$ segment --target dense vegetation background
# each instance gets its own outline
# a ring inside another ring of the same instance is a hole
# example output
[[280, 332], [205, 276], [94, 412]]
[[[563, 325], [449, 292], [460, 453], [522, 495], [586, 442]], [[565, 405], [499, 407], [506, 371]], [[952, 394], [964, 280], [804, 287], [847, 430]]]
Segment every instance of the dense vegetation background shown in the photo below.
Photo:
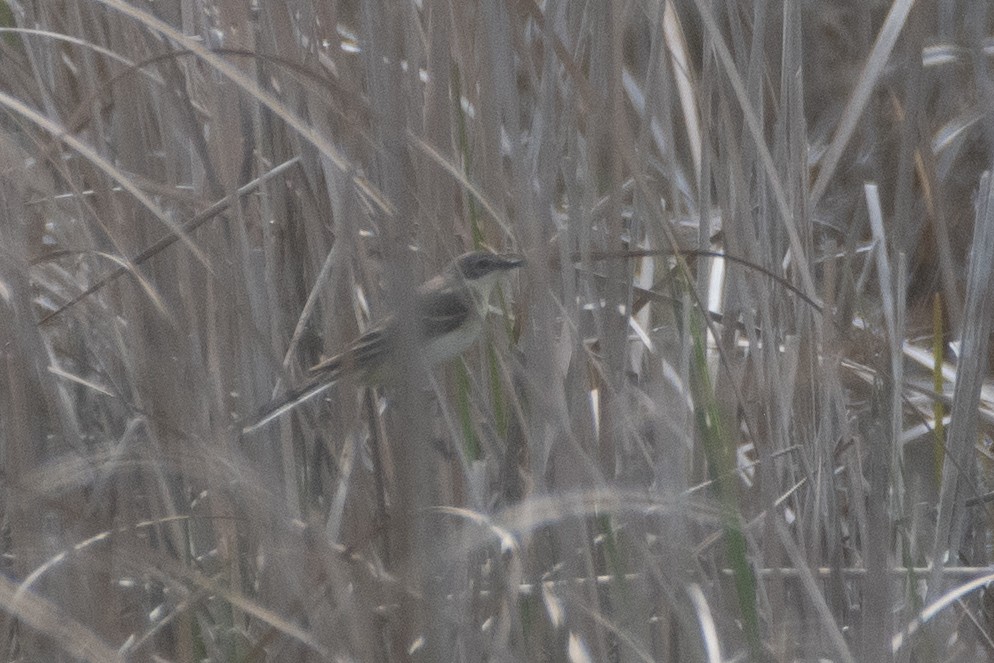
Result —
[[[885, 661], [994, 661], [991, 528], [993, 390], [986, 379], [994, 310], [994, 180], [994, 8], [986, 1], [425, 0], [10, 0], [0, 3], [0, 515], [0, 659], [14, 661]], [[477, 246], [524, 252], [529, 265], [502, 294], [482, 340], [460, 360], [423, 375], [395, 375], [378, 391], [346, 383], [250, 436], [240, 432], [261, 406], [300, 383], [307, 368], [383, 317], [453, 256]]]

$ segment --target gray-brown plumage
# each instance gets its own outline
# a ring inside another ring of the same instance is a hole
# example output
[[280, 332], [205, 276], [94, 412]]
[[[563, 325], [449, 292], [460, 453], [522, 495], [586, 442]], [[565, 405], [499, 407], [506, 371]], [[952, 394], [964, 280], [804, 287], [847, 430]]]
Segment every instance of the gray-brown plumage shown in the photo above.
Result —
[[[501, 255], [486, 251], [474, 251], [462, 255], [453, 260], [444, 271], [418, 288], [415, 307], [418, 326], [417, 339], [422, 358], [428, 366], [459, 356], [474, 342], [481, 332], [489, 304], [490, 294], [502, 276], [522, 265], [524, 261], [520, 256], [511, 254]], [[381, 383], [403, 331], [392, 316], [363, 334], [339, 354], [324, 360], [311, 368], [308, 382], [263, 410], [256, 421], [242, 430], [246, 433], [252, 432], [301, 404], [319, 395], [344, 376], [348, 375], [366, 383]]]

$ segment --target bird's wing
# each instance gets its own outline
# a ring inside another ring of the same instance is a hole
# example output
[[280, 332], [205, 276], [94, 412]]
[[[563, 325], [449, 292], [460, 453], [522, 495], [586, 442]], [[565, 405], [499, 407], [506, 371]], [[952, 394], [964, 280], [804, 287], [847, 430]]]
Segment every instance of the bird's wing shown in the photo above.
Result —
[[[381, 361], [390, 353], [390, 345], [396, 343], [398, 331], [395, 318], [389, 318], [360, 336], [354, 343], [338, 354], [323, 360], [309, 369], [311, 376], [321, 375], [326, 379], [334, 379], [345, 373], [353, 373], [376, 369]], [[421, 290], [417, 295], [416, 313], [419, 317], [419, 332], [422, 339], [433, 339], [457, 329], [473, 311], [473, 302], [470, 295], [461, 293], [455, 287], [441, 290]]]
[[364, 366], [369, 366], [374, 363], [375, 358], [384, 356], [392, 334], [392, 321], [388, 320], [383, 323], [367, 331], [342, 352], [334, 356], [323, 360], [309, 369], [310, 374], [329, 374], [335, 377], [345, 371], [352, 371]]
[[[396, 342], [397, 332], [396, 319], [389, 318], [382, 323], [363, 334], [343, 352], [322, 361], [309, 369], [310, 378], [308, 382], [262, 410], [254, 423], [242, 430], [246, 433], [254, 431], [299, 405], [323, 393], [345, 373], [375, 371], [390, 352], [390, 345]], [[434, 290], [424, 287], [418, 291], [416, 309], [420, 320], [419, 329], [422, 339], [433, 339], [458, 329], [469, 316], [475, 315], [475, 303], [471, 294], [461, 288], [446, 288]]]
[[423, 339], [433, 339], [450, 332], [461, 326], [468, 316], [473, 315], [474, 311], [474, 302], [471, 295], [462, 288], [451, 287], [438, 291], [419, 294], [418, 309], [418, 314], [420, 318], [420, 332]]

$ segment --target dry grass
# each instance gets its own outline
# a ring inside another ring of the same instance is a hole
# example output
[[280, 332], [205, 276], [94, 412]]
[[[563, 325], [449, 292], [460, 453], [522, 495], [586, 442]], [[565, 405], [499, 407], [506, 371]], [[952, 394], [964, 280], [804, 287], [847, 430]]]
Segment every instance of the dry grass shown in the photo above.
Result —
[[[994, 17], [984, 1], [704, 2], [367, 1], [245, 0], [8, 0], [0, 3], [0, 326], [4, 363], [0, 394], [2, 552], [0, 659], [15, 661], [559, 661], [994, 661], [994, 604], [991, 597], [994, 389], [987, 379], [994, 310], [994, 180], [984, 175], [994, 156]], [[261, 406], [300, 383], [309, 364], [339, 349], [387, 311], [404, 309], [416, 284], [463, 250], [481, 245], [524, 252], [529, 262], [473, 351], [430, 374], [402, 372], [376, 392], [345, 383], [250, 436], [239, 432]]]

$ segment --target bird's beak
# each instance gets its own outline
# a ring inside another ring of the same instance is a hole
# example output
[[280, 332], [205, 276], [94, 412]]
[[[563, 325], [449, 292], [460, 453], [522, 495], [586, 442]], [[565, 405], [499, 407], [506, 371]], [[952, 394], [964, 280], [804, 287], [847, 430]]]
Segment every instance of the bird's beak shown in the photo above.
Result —
[[501, 254], [500, 257], [504, 262], [504, 269], [509, 270], [523, 266], [526, 262], [523, 255], [515, 253], [509, 253], [505, 254]]

